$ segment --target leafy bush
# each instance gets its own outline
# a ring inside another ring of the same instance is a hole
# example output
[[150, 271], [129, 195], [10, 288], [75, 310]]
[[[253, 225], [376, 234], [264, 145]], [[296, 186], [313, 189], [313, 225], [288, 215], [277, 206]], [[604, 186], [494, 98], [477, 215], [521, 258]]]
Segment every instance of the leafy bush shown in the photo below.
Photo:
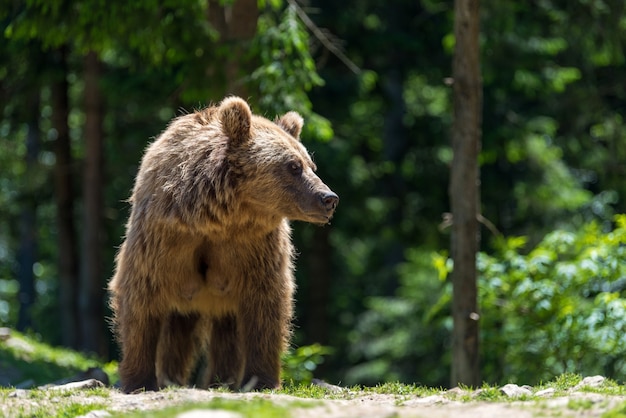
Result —
[[286, 382], [292, 384], [310, 384], [314, 376], [313, 373], [320, 364], [324, 362], [324, 356], [329, 354], [333, 351], [328, 347], [317, 344], [303, 346], [288, 352], [283, 357], [282, 379]]
[[524, 237], [518, 237], [498, 240], [498, 250], [494, 257], [481, 253], [477, 260], [480, 273], [480, 303], [482, 310], [482, 347], [485, 378], [492, 380], [506, 379], [527, 383], [534, 383], [567, 372], [580, 373], [584, 375], [602, 374], [610, 377], [623, 376], [626, 371], [626, 268], [626, 214], [615, 217], [615, 229], [605, 232], [599, 223], [591, 222], [577, 232], [555, 231], [549, 234], [527, 254], [520, 252], [526, 243]]
[[[528, 242], [525, 237], [496, 238], [494, 254], [479, 253], [477, 261], [479, 276], [479, 304], [481, 308], [481, 368], [483, 381], [496, 383], [515, 382], [533, 385], [563, 373], [598, 374], [616, 378], [626, 376], [626, 215], [615, 216], [615, 225], [604, 226], [597, 222], [590, 222], [575, 232], [557, 230], [547, 235], [530, 251], [523, 251]], [[348, 372], [348, 384], [395, 380], [432, 385], [447, 385], [450, 364], [449, 349], [451, 285], [447, 278], [453, 264], [445, 253], [429, 254], [424, 251], [415, 250], [408, 253], [408, 262], [400, 268], [401, 284], [394, 297], [372, 297], [368, 302], [369, 310], [362, 315], [351, 337], [354, 360], [360, 364]]]

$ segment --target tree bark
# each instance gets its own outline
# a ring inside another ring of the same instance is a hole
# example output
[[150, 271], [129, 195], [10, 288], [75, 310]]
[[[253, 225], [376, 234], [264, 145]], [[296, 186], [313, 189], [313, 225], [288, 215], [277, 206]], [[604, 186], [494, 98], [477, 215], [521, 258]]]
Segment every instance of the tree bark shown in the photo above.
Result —
[[[19, 298], [20, 304], [17, 327], [18, 331], [25, 331], [32, 326], [32, 314], [31, 309], [36, 297], [33, 266], [36, 261], [37, 245], [37, 237], [36, 218], [37, 202], [35, 185], [31, 182], [34, 177], [26, 177], [22, 208], [19, 221], [20, 228], [20, 244], [17, 255], [18, 266]], [[39, 120], [40, 109], [39, 92], [37, 89], [32, 95], [31, 103], [29, 103], [30, 115], [26, 140], [26, 151], [25, 160], [27, 173], [33, 173], [37, 168], [37, 162], [39, 150], [40, 137]]]
[[242, 81], [242, 74], [247, 74], [242, 71], [242, 62], [246, 51], [245, 42], [250, 40], [256, 35], [259, 13], [257, 0], [235, 0], [233, 4], [226, 6], [220, 0], [209, 0], [208, 21], [218, 32], [220, 36], [219, 43], [223, 45], [228, 45], [228, 51], [220, 67], [224, 71], [225, 85], [224, 95], [236, 95], [244, 98], [248, 97], [247, 90]]
[[83, 186], [84, 212], [83, 246], [84, 250], [79, 299], [80, 323], [80, 348], [85, 351], [106, 355], [105, 332], [103, 312], [104, 294], [104, 284], [102, 278], [102, 259], [101, 255], [102, 243], [103, 195], [102, 191], [104, 186], [103, 171], [103, 117], [102, 94], [99, 84], [101, 75], [101, 63], [96, 52], [90, 51], [86, 56], [84, 62], [84, 72], [85, 88], [84, 92], [85, 108], [85, 152]]
[[453, 290], [452, 312], [453, 316], [452, 359], [451, 382], [452, 386], [463, 384], [476, 387], [480, 383], [479, 364], [479, 333], [477, 289], [476, 254], [478, 250], [479, 234], [477, 217], [480, 197], [479, 186], [478, 154], [480, 149], [482, 103], [482, 84], [480, 72], [479, 43], [479, 0], [455, 0], [454, 7], [455, 16], [454, 31], [456, 41], [453, 61], [454, 97], [454, 119], [452, 131], [452, 139], [453, 157], [449, 192], [453, 219], [451, 249], [454, 266], [452, 274]]
[[57, 76], [51, 87], [52, 109], [52, 124], [57, 133], [54, 145], [56, 161], [54, 170], [58, 236], [57, 236], [59, 291], [59, 300], [61, 324], [61, 334], [62, 344], [68, 347], [78, 348], [78, 319], [76, 298], [78, 286], [78, 256], [74, 218], [75, 196], [73, 188], [73, 181], [71, 147], [68, 122], [69, 108], [67, 73], [67, 47], [62, 47], [54, 52], [54, 59], [57, 69]]

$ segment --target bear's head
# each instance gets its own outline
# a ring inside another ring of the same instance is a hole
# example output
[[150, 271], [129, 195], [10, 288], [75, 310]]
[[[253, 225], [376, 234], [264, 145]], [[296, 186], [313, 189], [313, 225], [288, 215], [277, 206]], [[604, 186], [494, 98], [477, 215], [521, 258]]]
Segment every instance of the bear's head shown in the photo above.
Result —
[[339, 198], [315, 173], [316, 167], [309, 154], [299, 138], [303, 124], [303, 118], [296, 112], [288, 112], [274, 121], [252, 114], [249, 105], [239, 97], [229, 97], [222, 101], [217, 110], [217, 117], [228, 143], [226, 154], [230, 170], [242, 178], [238, 190], [240, 204], [263, 216], [276, 217], [285, 217], [289, 219], [322, 224], [328, 223], [334, 212]]

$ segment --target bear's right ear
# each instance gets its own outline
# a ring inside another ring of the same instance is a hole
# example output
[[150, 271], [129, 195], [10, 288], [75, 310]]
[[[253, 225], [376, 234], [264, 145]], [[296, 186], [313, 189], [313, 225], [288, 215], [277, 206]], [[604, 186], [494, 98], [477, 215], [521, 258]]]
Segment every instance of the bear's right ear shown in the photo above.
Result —
[[233, 96], [225, 99], [220, 103], [219, 110], [219, 116], [224, 132], [232, 142], [246, 142], [250, 137], [250, 131], [252, 115], [249, 105], [241, 98]]
[[291, 135], [296, 139], [299, 139], [303, 126], [303, 119], [301, 115], [294, 111], [290, 111], [282, 116], [275, 119], [275, 123], [279, 126], [285, 131]]

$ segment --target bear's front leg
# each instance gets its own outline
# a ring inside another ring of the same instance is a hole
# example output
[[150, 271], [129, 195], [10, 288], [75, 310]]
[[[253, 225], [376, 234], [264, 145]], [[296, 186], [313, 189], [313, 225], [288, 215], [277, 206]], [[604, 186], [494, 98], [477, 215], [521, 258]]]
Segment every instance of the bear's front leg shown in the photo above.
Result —
[[209, 386], [227, 386], [231, 389], [238, 389], [243, 376], [244, 366], [243, 348], [240, 339], [240, 330], [237, 322], [237, 318], [232, 314], [227, 314], [223, 316], [214, 318], [211, 327], [210, 347]]
[[200, 338], [197, 335], [199, 326], [200, 316], [197, 314], [188, 314], [170, 313], [162, 322], [162, 328], [158, 343], [156, 367], [157, 383], [160, 388], [173, 385], [184, 386], [188, 385], [193, 368], [198, 357], [198, 352], [202, 343]]
[[241, 327], [244, 341], [246, 364], [241, 387], [250, 390], [275, 389], [280, 388], [281, 356], [286, 347], [290, 332], [291, 308], [280, 301], [266, 294], [267, 298], [257, 294], [255, 298], [247, 298], [243, 305], [239, 323]]
[[128, 302], [123, 302], [116, 305], [120, 308], [116, 314], [117, 332], [122, 350], [122, 357], [119, 368], [122, 391], [126, 393], [131, 393], [142, 388], [148, 391], [154, 391], [158, 390], [155, 368], [156, 351], [161, 325], [161, 321], [158, 317], [145, 315], [127, 306]]

